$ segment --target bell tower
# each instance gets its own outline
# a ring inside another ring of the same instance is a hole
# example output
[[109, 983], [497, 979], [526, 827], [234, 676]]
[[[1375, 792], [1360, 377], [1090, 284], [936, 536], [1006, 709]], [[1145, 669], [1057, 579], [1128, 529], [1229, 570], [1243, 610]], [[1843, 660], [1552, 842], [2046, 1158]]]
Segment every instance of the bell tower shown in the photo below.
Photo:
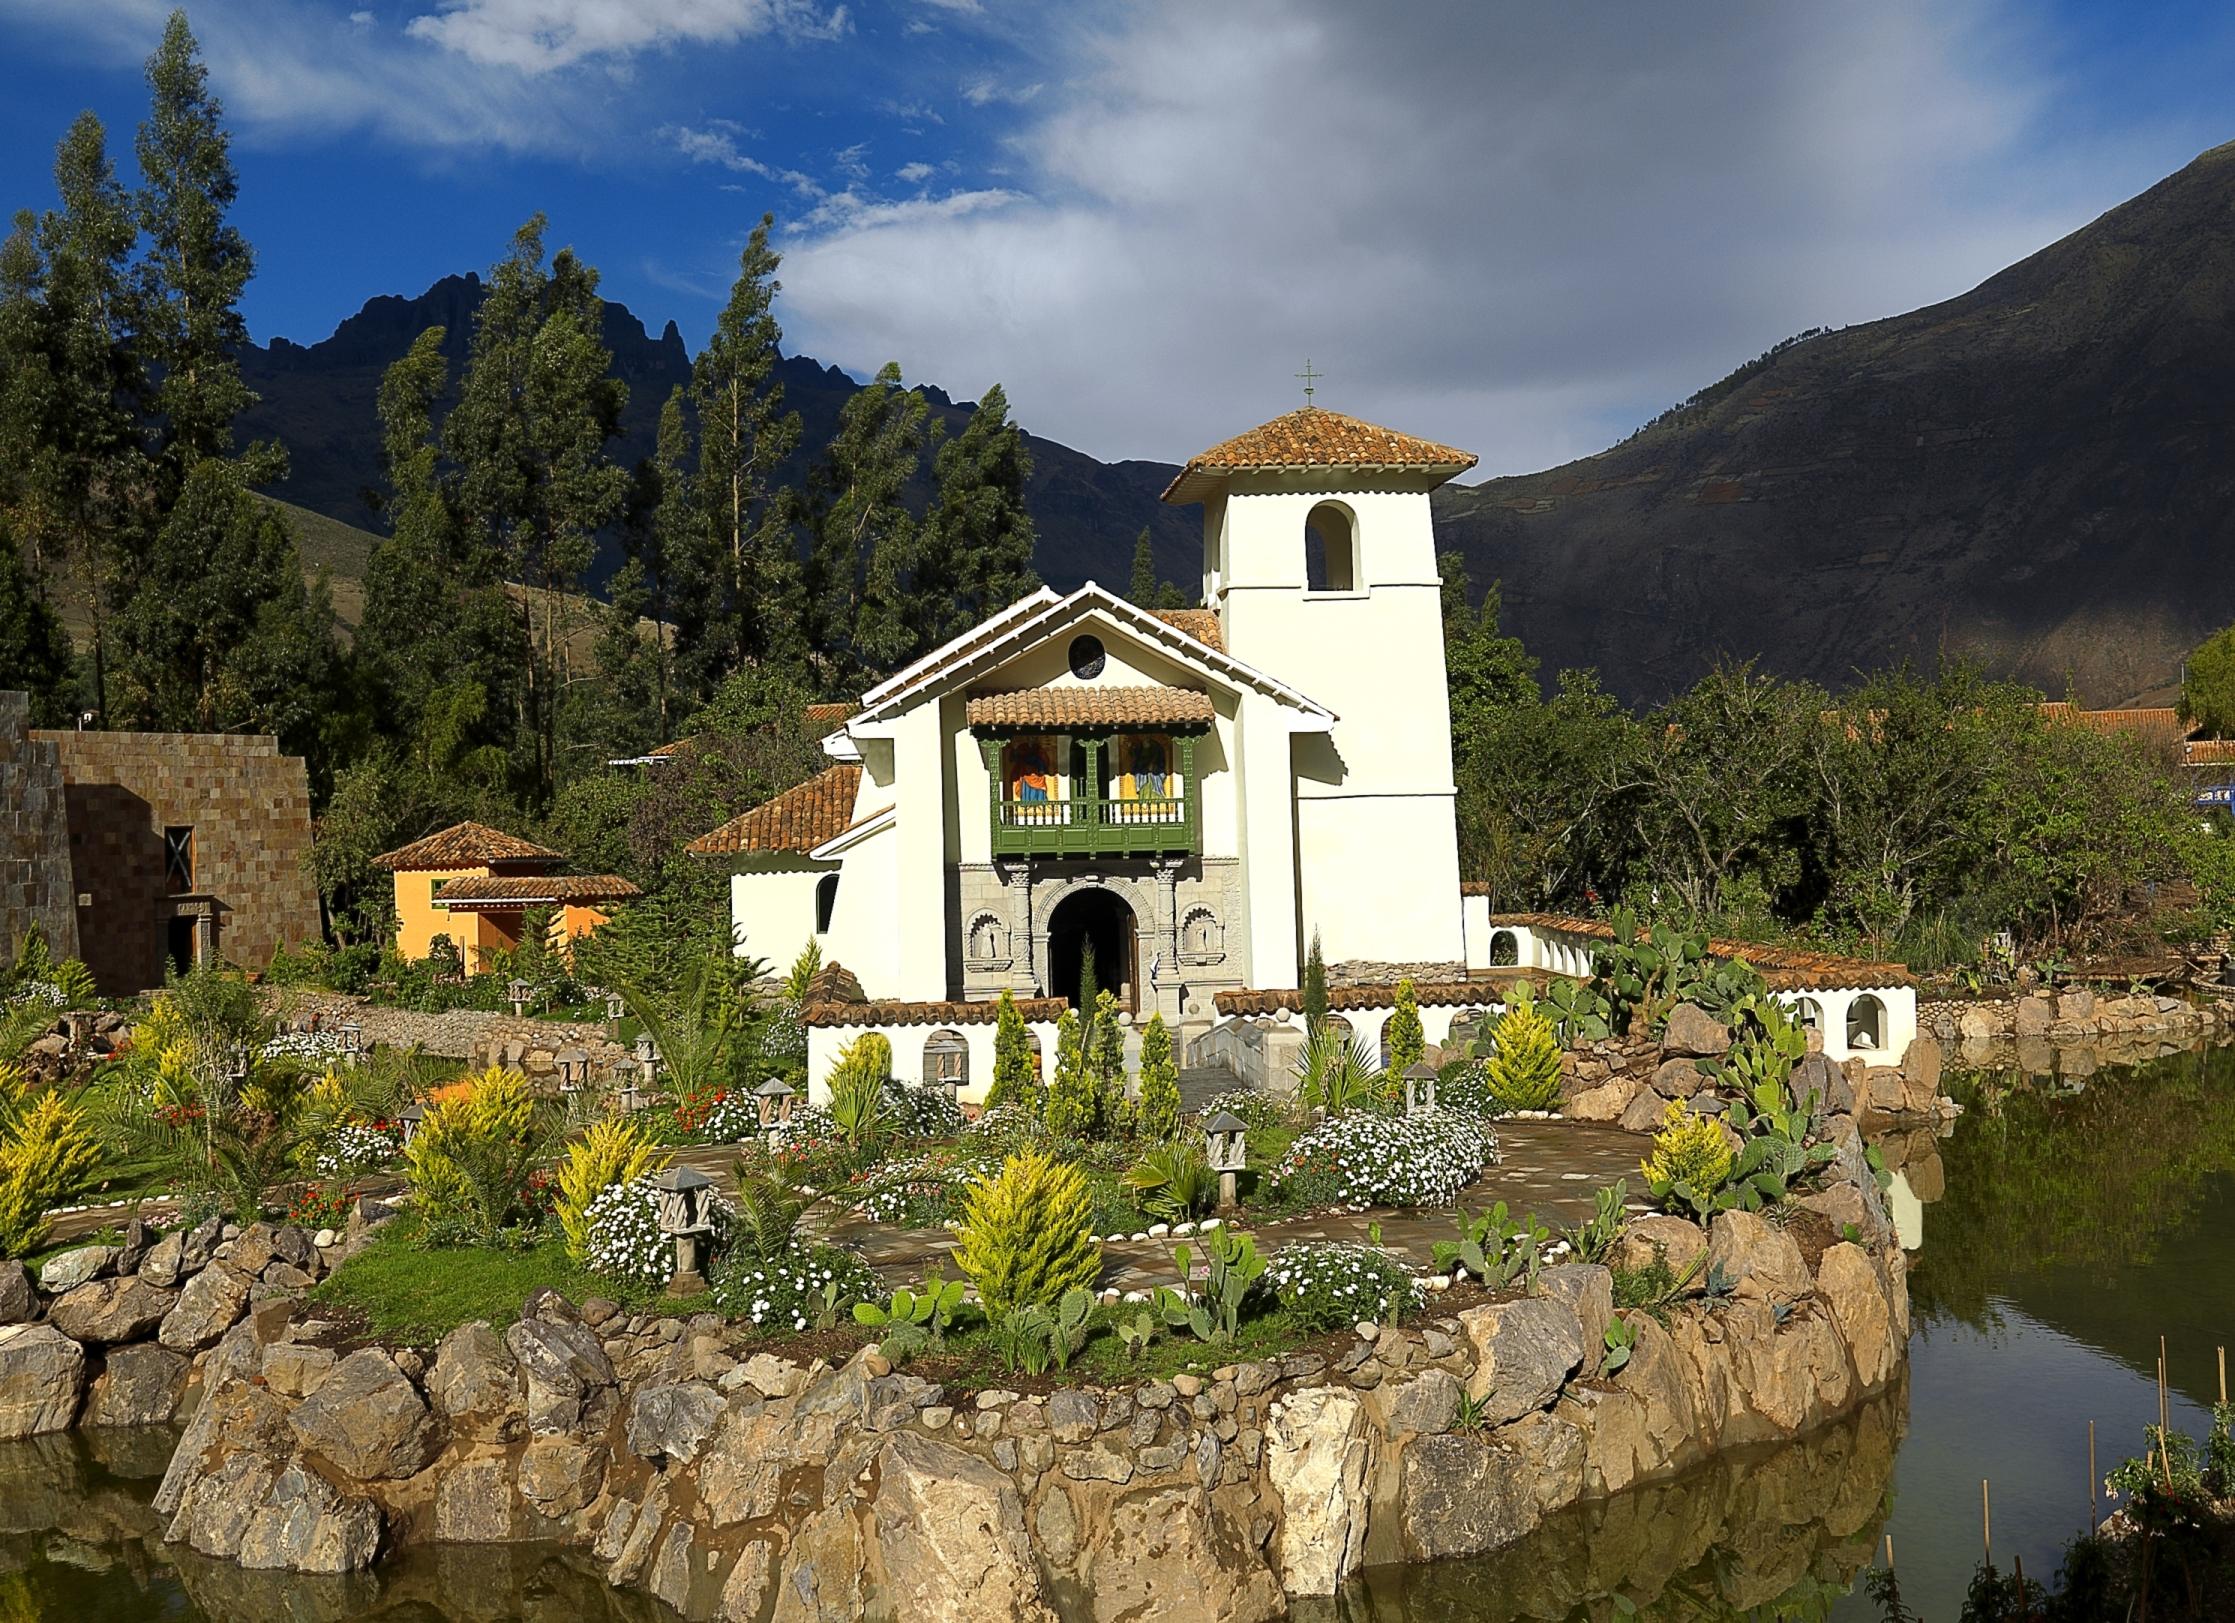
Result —
[[[1330, 731], [1286, 739], [1286, 749], [1244, 736], [1246, 835], [1279, 845], [1269, 827], [1276, 809], [1291, 825], [1292, 954], [1254, 935], [1253, 976], [1262, 987], [1296, 983], [1271, 979], [1269, 966], [1293, 960], [1316, 929], [1329, 961], [1462, 962], [1453, 757], [1430, 492], [1476, 463], [1473, 455], [1309, 405], [1214, 447], [1189, 462], [1163, 499], [1204, 505], [1204, 604], [1218, 613], [1227, 653], [1295, 687], [1336, 715]], [[1245, 852], [1252, 908], [1270, 904], [1271, 863]]]

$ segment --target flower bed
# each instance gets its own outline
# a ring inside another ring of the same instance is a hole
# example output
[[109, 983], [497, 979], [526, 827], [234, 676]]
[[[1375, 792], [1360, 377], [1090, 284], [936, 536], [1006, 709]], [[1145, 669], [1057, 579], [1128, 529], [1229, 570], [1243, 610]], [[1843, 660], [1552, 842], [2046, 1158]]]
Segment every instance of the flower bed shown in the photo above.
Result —
[[801, 1332], [845, 1318], [852, 1304], [879, 1295], [877, 1281], [858, 1256], [843, 1247], [827, 1244], [808, 1245], [797, 1242], [771, 1259], [748, 1255], [733, 1256], [717, 1269], [713, 1282], [714, 1297], [725, 1311], [766, 1330]]
[[1368, 1319], [1388, 1323], [1418, 1310], [1426, 1298], [1424, 1284], [1398, 1261], [1371, 1246], [1342, 1242], [1306, 1242], [1283, 1248], [1273, 1256], [1261, 1283], [1305, 1330], [1318, 1331], [1335, 1329]]
[[321, 1177], [334, 1177], [385, 1168], [394, 1164], [402, 1154], [400, 1130], [388, 1122], [367, 1125], [351, 1124], [337, 1128], [313, 1153], [313, 1167]]
[[1306, 1179], [1336, 1202], [1365, 1206], [1448, 1206], [1498, 1155], [1496, 1134], [1486, 1124], [1460, 1113], [1440, 1111], [1420, 1116], [1391, 1116], [1352, 1110], [1328, 1119], [1298, 1137], [1273, 1174], [1276, 1185]]
[[[651, 1287], [663, 1286], [672, 1276], [676, 1242], [659, 1231], [658, 1195], [651, 1178], [645, 1176], [626, 1184], [613, 1184], [594, 1196], [587, 1207], [588, 1240], [586, 1261], [593, 1270], [625, 1283]], [[701, 1241], [709, 1251], [719, 1252], [729, 1240], [735, 1214], [724, 1200], [716, 1196], [706, 1203], [713, 1232]]]

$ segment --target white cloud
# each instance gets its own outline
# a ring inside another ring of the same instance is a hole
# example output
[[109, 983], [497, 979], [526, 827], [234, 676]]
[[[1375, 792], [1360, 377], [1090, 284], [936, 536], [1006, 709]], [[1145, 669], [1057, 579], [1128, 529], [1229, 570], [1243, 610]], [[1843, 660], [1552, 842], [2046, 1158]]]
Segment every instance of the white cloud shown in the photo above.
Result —
[[2043, 125], [2058, 107], [2022, 15], [1993, 0], [1943, 0], [1937, 8], [1852, 6], [1841, 0], [1724, 0], [1713, 8], [1598, 8], [1445, 0], [1393, 13], [1343, 0], [1165, 0], [1102, 12], [1099, 26], [1049, 20], [1022, 72], [970, 81], [968, 100], [1015, 104], [1008, 82], [1047, 83], [984, 174], [1004, 170], [1005, 187], [913, 206], [831, 197], [786, 250], [785, 325], [802, 352], [857, 368], [889, 358], [966, 396], [1000, 379], [1029, 426], [1102, 455], [1176, 458], [1299, 402], [1291, 378], [1308, 352], [1329, 374], [1318, 401], [1481, 451], [1486, 472], [1538, 467], [1599, 449], [1657, 410], [1795, 330], [1886, 314], [1952, 295], [2157, 177], [2159, 155], [2044, 153]]
[[768, 165], [740, 149], [737, 138], [746, 132], [732, 120], [712, 119], [705, 128], [669, 125], [656, 130], [655, 135], [692, 163], [711, 163], [737, 173], [744, 173], [785, 184], [804, 197], [821, 198], [825, 191], [821, 184], [801, 171]]
[[909, 184], [919, 184], [930, 177], [936, 172], [933, 165], [919, 161], [906, 164], [895, 171], [896, 177]]
[[961, 86], [961, 94], [971, 105], [981, 107], [996, 104], [1022, 105], [1035, 99], [1044, 87], [1041, 83], [1035, 82], [1019, 86], [1006, 84], [993, 75], [981, 74], [966, 79]]
[[406, 31], [481, 65], [540, 75], [590, 59], [621, 59], [649, 50], [685, 45], [720, 46], [771, 33], [792, 40], [832, 39], [843, 35], [851, 24], [846, 6], [824, 10], [806, 0], [530, 0], [442, 0], [437, 11], [414, 17]]
[[843, 174], [855, 181], [866, 181], [871, 173], [866, 157], [869, 148], [866, 142], [853, 144], [833, 154], [832, 163]]

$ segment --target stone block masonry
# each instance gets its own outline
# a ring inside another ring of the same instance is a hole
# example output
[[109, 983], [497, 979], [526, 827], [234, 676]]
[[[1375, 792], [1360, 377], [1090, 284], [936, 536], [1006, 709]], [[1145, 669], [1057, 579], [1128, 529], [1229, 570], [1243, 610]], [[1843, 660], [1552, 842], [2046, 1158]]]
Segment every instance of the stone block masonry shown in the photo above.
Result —
[[68, 839], [65, 791], [58, 750], [50, 741], [30, 734], [28, 697], [22, 693], [0, 692], [0, 970], [10, 965], [30, 928], [37, 925], [57, 959], [78, 956], [79, 938]]
[[[280, 753], [275, 739], [261, 736], [33, 731], [29, 738], [56, 750], [64, 784], [74, 893], [89, 900], [78, 912], [79, 950], [104, 995], [127, 996], [161, 983], [166, 964], [180, 951], [260, 970], [278, 948], [317, 938], [322, 923], [311, 871], [310, 798], [304, 761]], [[190, 854], [181, 868], [166, 850], [167, 831], [183, 831]]]

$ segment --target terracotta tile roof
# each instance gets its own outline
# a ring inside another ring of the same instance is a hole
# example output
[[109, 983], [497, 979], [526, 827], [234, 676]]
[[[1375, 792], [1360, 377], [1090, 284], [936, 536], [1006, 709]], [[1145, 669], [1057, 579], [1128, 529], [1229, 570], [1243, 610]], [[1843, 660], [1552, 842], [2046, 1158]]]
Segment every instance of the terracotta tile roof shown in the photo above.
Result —
[[696, 855], [720, 855], [747, 852], [806, 852], [848, 829], [852, 819], [861, 770], [857, 764], [839, 764], [786, 791], [692, 842], [686, 849]]
[[810, 731], [826, 732], [839, 726], [858, 711], [859, 705], [851, 701], [839, 701], [805, 705], [802, 715], [804, 724]]
[[1206, 608], [1187, 608], [1156, 611], [1156, 617], [1215, 650], [1224, 651], [1222, 626], [1217, 611]]
[[[809, 1000], [801, 1012], [805, 1024], [812, 1027], [989, 1025], [999, 1020], [998, 1001], [921, 1001], [875, 1000], [846, 1002]], [[1067, 1000], [1060, 998], [1015, 999], [1017, 1009], [1027, 1022], [1052, 1023], [1070, 1008]]]
[[538, 905], [583, 904], [629, 900], [641, 896], [641, 890], [628, 880], [614, 875], [549, 874], [520, 876], [464, 877], [446, 882], [434, 896], [435, 905], [446, 907], [508, 907]]
[[2113, 732], [2171, 741], [2184, 739], [2194, 730], [2192, 724], [2182, 720], [2174, 707], [2137, 707], [2088, 710], [2064, 701], [2043, 702], [2037, 709], [2045, 719], [2072, 722], [2099, 732]]
[[393, 871], [416, 871], [466, 868], [497, 863], [558, 863], [564, 860], [562, 854], [477, 822], [465, 821], [372, 859], [375, 866]]
[[971, 727], [1030, 727], [1075, 728], [1126, 726], [1203, 726], [1213, 721], [1214, 711], [1209, 695], [1195, 690], [1158, 686], [1088, 686], [1048, 688], [981, 695], [968, 700], [967, 721]]
[[1320, 408], [1305, 406], [1220, 443], [1192, 458], [1164, 493], [1163, 500], [1183, 504], [1201, 500], [1220, 477], [1233, 472], [1323, 469], [1399, 469], [1456, 475], [1476, 465], [1476, 455]]
[[[1720, 959], [1743, 958], [1762, 974], [1771, 991], [1842, 990], [1915, 985], [1911, 970], [1900, 964], [1853, 959], [1809, 950], [1717, 938], [1709, 941], [1709, 950]], [[1613, 940], [1613, 928], [1602, 920], [1539, 913], [1495, 914], [1489, 921], [1493, 928], [1502, 926], [1551, 930], [1603, 940]]]
[[[1482, 1007], [1494, 1002], [1502, 1002], [1515, 984], [1525, 981], [1541, 988], [1551, 977], [1543, 971], [1506, 968], [1479, 973], [1462, 982], [1415, 983], [1415, 1001], [1421, 1007]], [[1299, 1015], [1304, 1007], [1301, 989], [1243, 989], [1215, 992], [1212, 1002], [1221, 1016], [1274, 1014], [1283, 1011]], [[1396, 985], [1389, 984], [1329, 988], [1327, 1008], [1332, 1012], [1387, 1009], [1395, 1005]]]
[[2235, 763], [2235, 740], [2207, 739], [2188, 741], [2184, 751], [2184, 764], [2191, 766], [2205, 766]]

